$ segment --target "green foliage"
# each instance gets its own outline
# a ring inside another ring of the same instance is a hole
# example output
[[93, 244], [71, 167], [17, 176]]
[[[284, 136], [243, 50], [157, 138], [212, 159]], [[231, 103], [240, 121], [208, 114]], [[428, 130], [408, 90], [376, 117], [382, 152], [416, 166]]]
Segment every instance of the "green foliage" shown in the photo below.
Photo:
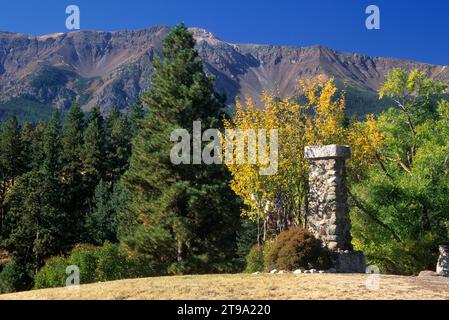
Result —
[[258, 224], [247, 219], [241, 219], [241, 226], [237, 233], [237, 257], [235, 263], [239, 270], [244, 270], [247, 263], [247, 256], [252, 248], [253, 248], [257, 241], [258, 235]]
[[64, 213], [60, 210], [58, 193], [60, 189], [57, 182], [42, 172], [33, 171], [20, 177], [18, 181], [7, 195], [5, 202], [8, 211], [6, 223], [4, 230], [4, 245], [7, 250], [14, 255], [15, 262], [20, 263], [24, 266], [29, 265], [33, 269], [38, 268], [43, 262], [47, 258], [59, 253], [64, 246], [64, 241], [60, 238], [64, 233]]
[[89, 242], [96, 245], [100, 245], [105, 241], [117, 242], [116, 230], [117, 226], [116, 214], [121, 205], [120, 201], [114, 197], [117, 193], [112, 193], [108, 188], [106, 182], [100, 181], [95, 191], [94, 201], [94, 206], [91, 211], [87, 213], [85, 224], [85, 239]]
[[85, 184], [84, 188], [88, 194], [94, 194], [95, 188], [102, 179], [105, 179], [106, 149], [106, 140], [104, 119], [103, 118], [98, 107], [94, 107], [91, 111], [87, 124], [86, 130], [84, 132], [84, 142], [81, 154], [81, 158], [83, 165], [84, 176]]
[[113, 108], [107, 119], [107, 147], [108, 175], [108, 180], [114, 183], [119, 179], [128, 168], [129, 160], [131, 153], [131, 147], [132, 131], [130, 123], [126, 117], [117, 109]]
[[45, 66], [36, 74], [31, 82], [31, 86], [32, 86], [38, 89], [45, 88], [49, 88], [62, 85], [69, 81], [70, 78], [74, 75], [72, 72], [58, 68], [50, 66]]
[[67, 258], [58, 256], [47, 260], [44, 267], [35, 275], [34, 280], [34, 289], [54, 288], [61, 287], [65, 286], [67, 276], [66, 269], [69, 265]]
[[280, 234], [273, 243], [271, 248], [265, 258], [265, 267], [266, 271], [270, 271], [274, 269], [293, 271], [297, 269], [308, 269], [313, 268], [321, 270], [329, 269], [330, 265], [330, 259], [328, 253], [322, 246], [322, 242], [314, 237], [308, 230], [301, 228], [293, 228]]
[[36, 275], [34, 281], [34, 288], [39, 289], [59, 287], [65, 286], [67, 277], [66, 270], [68, 266], [77, 266], [80, 271], [80, 284], [86, 284], [104, 281], [112, 281], [122, 279], [153, 276], [155, 273], [152, 262], [148, 257], [141, 255], [130, 255], [125, 252], [117, 245], [106, 242], [103, 246], [97, 247], [82, 245], [75, 247], [69, 257], [55, 257], [48, 260], [45, 265]]
[[367, 174], [367, 178], [353, 185], [351, 192], [354, 204], [351, 214], [353, 222], [353, 234], [356, 247], [364, 251], [371, 263], [380, 267], [383, 272], [399, 274], [416, 274], [425, 269], [435, 269], [437, 248], [439, 243], [447, 242], [448, 227], [444, 224], [449, 218], [449, 168], [448, 163], [449, 141], [448, 119], [449, 103], [440, 97], [447, 85], [429, 80], [425, 74], [416, 71], [409, 73], [398, 69], [387, 75], [387, 81], [381, 89], [381, 94], [395, 99], [396, 106], [379, 116], [379, 127], [385, 136], [385, 143], [378, 156], [378, 162]]
[[195, 41], [191, 33], [183, 24], [172, 30], [165, 40], [163, 46], [163, 60], [156, 60], [152, 81], [153, 87], [142, 99], [142, 103], [148, 105], [149, 111], [133, 144], [133, 152], [130, 162], [130, 168], [124, 176], [123, 183], [125, 189], [131, 196], [131, 201], [122, 215], [135, 220], [126, 222], [126, 228], [119, 229], [131, 231], [121, 239], [129, 247], [154, 257], [154, 248], [162, 248], [157, 263], [165, 266], [159, 273], [193, 273], [216, 272], [230, 269], [229, 263], [236, 257], [235, 237], [239, 226], [239, 206], [236, 198], [228, 186], [229, 174], [224, 166], [188, 165], [176, 166], [170, 162], [170, 152], [174, 144], [169, 140], [173, 129], [186, 128], [191, 132], [193, 121], [201, 121], [205, 128], [220, 128], [220, 117], [224, 108], [224, 99], [215, 92], [213, 80], [205, 75], [202, 63], [195, 48]]
[[245, 272], [250, 273], [259, 272], [263, 272], [265, 268], [264, 267], [264, 253], [263, 246], [255, 244], [251, 249], [246, 257], [246, 267]]
[[21, 124], [26, 121], [35, 122], [42, 121], [46, 121], [50, 119], [53, 108], [49, 105], [40, 103], [33, 98], [21, 97], [11, 99], [10, 101], [0, 103], [0, 122], [4, 121], [12, 117], [16, 117]]
[[80, 271], [80, 282], [86, 284], [95, 282], [96, 276], [96, 272], [98, 261], [97, 248], [93, 246], [87, 245], [77, 245], [73, 250], [68, 260], [69, 265], [74, 265], [78, 267]]
[[11, 263], [6, 264], [4, 268], [0, 273], [0, 294], [11, 293], [19, 291], [23, 291], [29, 289], [29, 276], [27, 272], [23, 267], [18, 264], [14, 262], [9, 262]]
[[130, 108], [128, 117], [130, 125], [130, 130], [133, 137], [137, 136], [137, 135], [143, 127], [142, 123], [145, 116], [145, 111], [142, 106], [140, 101], [136, 102], [138, 103], [133, 104]]

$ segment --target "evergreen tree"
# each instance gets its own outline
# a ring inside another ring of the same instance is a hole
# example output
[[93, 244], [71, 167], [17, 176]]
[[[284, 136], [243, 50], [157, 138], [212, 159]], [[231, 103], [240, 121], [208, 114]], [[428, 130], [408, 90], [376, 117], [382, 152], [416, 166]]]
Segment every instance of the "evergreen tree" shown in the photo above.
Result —
[[98, 107], [94, 107], [90, 113], [86, 129], [84, 133], [84, 143], [81, 155], [83, 167], [84, 183], [84, 187], [89, 197], [93, 196], [96, 187], [101, 180], [105, 178], [106, 149], [105, 140], [105, 126], [103, 118]]
[[4, 245], [8, 252], [13, 255], [15, 262], [35, 273], [42, 265], [45, 259], [58, 254], [63, 253], [64, 246], [61, 239], [64, 232], [64, 214], [60, 209], [58, 198], [60, 190], [57, 183], [41, 171], [31, 171], [20, 178], [18, 183], [11, 189], [6, 198], [5, 203], [8, 209], [7, 221], [5, 230]]
[[61, 117], [59, 111], [55, 110], [52, 115], [51, 119], [46, 128], [44, 133], [43, 148], [43, 155], [42, 172], [51, 178], [59, 181], [62, 170], [62, 156], [61, 133]]
[[65, 215], [61, 205], [61, 200], [64, 196], [61, 182], [61, 142], [60, 137], [61, 131], [60, 116], [59, 112], [55, 111], [44, 132], [43, 149], [43, 161], [40, 170], [34, 170], [22, 176], [7, 195], [5, 202], [8, 209], [7, 224], [4, 244], [8, 251], [12, 253], [16, 262], [34, 272], [41, 266], [46, 258], [67, 251], [67, 245], [64, 238], [66, 225], [64, 219]]
[[14, 117], [5, 122], [0, 128], [0, 236], [2, 234], [6, 216], [6, 209], [3, 202], [9, 188], [11, 188], [15, 183], [18, 176], [25, 171], [25, 165], [23, 161], [23, 155], [22, 144], [18, 122], [16, 118]]
[[107, 183], [101, 181], [96, 188], [94, 199], [94, 208], [86, 215], [85, 232], [85, 241], [97, 245], [101, 245], [106, 241], [113, 242], [111, 243], [117, 242], [116, 221], [116, 213], [121, 204], [116, 201], [115, 195], [108, 187]]
[[78, 104], [74, 103], [67, 113], [64, 122], [62, 139], [63, 157], [63, 164], [64, 177], [68, 184], [76, 184], [80, 179], [82, 169], [81, 160], [81, 155], [83, 143], [84, 121], [84, 114]]
[[21, 155], [25, 170], [26, 171], [30, 171], [33, 169], [34, 155], [33, 145], [34, 139], [34, 129], [30, 122], [25, 122], [21, 129], [20, 136], [22, 147], [22, 155]]
[[84, 120], [84, 114], [78, 104], [74, 103], [68, 111], [64, 121], [62, 137], [62, 163], [63, 161], [62, 173], [65, 193], [64, 200], [64, 204], [66, 215], [66, 224], [68, 228], [66, 236], [68, 243], [75, 243], [79, 241], [83, 223], [83, 217], [87, 195], [83, 188], [83, 178], [82, 174], [83, 168], [81, 157], [83, 148]]
[[44, 156], [44, 152], [43, 154], [44, 149], [43, 144], [44, 146], [44, 133], [47, 126], [45, 122], [39, 121], [30, 133], [26, 127], [26, 126], [23, 127], [21, 135], [24, 142], [24, 148], [29, 148], [29, 153], [27, 153], [27, 159], [31, 159], [31, 163], [28, 167], [28, 169], [36, 170], [40, 168], [43, 162]]
[[142, 122], [145, 116], [145, 111], [141, 103], [141, 101], [139, 101], [132, 105], [131, 104], [130, 110], [128, 116], [130, 126], [130, 130], [133, 137], [137, 136], [137, 135], [140, 131], [142, 128]]
[[1, 129], [0, 142], [0, 165], [2, 169], [1, 173], [2, 175], [1, 180], [8, 181], [9, 184], [14, 185], [16, 179], [24, 170], [21, 135], [20, 134], [20, 128], [16, 117], [12, 117], [5, 123], [3, 125]]
[[108, 166], [107, 168], [108, 180], [114, 184], [120, 176], [128, 169], [128, 163], [131, 152], [131, 135], [130, 126], [128, 120], [118, 109], [114, 108], [109, 115], [107, 119], [107, 154]]
[[202, 64], [195, 49], [195, 41], [191, 33], [183, 24], [172, 30], [164, 41], [162, 61], [155, 60], [155, 72], [152, 79], [153, 87], [143, 98], [143, 103], [149, 106], [149, 113], [143, 123], [143, 127], [133, 145], [133, 152], [130, 162], [130, 168], [124, 178], [125, 189], [131, 194], [132, 199], [126, 213], [129, 219], [135, 218], [134, 228], [128, 228], [129, 235], [122, 235], [126, 243], [136, 250], [145, 253], [156, 243], [160, 243], [159, 258], [165, 261], [169, 273], [195, 273], [229, 271], [229, 266], [236, 253], [236, 234], [239, 224], [239, 206], [234, 195], [228, 186], [229, 176], [225, 167], [221, 165], [173, 165], [170, 160], [170, 151], [174, 144], [170, 140], [170, 134], [174, 129], [185, 128], [191, 131], [193, 121], [201, 121], [204, 128], [221, 128], [220, 117], [223, 113], [224, 99], [215, 92], [213, 80], [205, 75]]

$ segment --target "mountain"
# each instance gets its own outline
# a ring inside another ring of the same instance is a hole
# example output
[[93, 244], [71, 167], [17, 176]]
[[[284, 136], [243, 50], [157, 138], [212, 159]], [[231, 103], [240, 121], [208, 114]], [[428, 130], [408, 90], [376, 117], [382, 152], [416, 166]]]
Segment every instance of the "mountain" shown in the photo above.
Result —
[[[86, 31], [35, 36], [0, 31], [0, 119], [16, 113], [23, 118], [47, 117], [53, 107], [65, 109], [77, 98], [86, 111], [98, 104], [104, 113], [114, 106], [124, 109], [134, 102], [139, 95], [151, 86], [152, 62], [156, 55], [160, 54], [163, 40], [170, 29], [164, 26], [157, 26], [145, 30], [108, 32]], [[384, 80], [384, 75], [394, 67], [424, 70], [434, 79], [449, 81], [449, 67], [388, 58], [375, 58], [364, 55], [339, 52], [322, 46], [296, 47], [244, 44], [233, 44], [223, 41], [204, 29], [193, 28], [199, 52], [207, 72], [215, 76], [217, 89], [228, 96], [228, 104], [232, 105], [237, 97], [251, 97], [258, 101], [262, 90], [273, 90], [283, 96], [296, 96], [298, 81], [321, 74], [334, 77], [339, 85], [346, 88], [349, 102], [348, 112], [359, 114], [379, 111], [385, 106], [377, 100], [376, 91]]]

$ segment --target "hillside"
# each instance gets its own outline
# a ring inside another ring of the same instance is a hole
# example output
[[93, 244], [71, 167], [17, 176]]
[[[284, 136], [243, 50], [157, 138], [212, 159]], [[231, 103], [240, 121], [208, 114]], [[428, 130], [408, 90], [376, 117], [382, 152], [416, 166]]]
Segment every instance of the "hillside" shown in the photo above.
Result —
[[306, 274], [298, 275], [288, 274], [278, 275], [264, 274], [256, 275], [242, 274], [240, 275], [216, 275], [164, 277], [118, 281], [81, 286], [79, 290], [70, 290], [66, 288], [41, 290], [7, 295], [0, 295], [0, 299], [47, 300], [57, 299], [90, 300], [167, 300], [175, 299], [190, 300], [240, 299], [277, 300], [298, 300], [321, 299], [338, 300], [342, 299], [361, 300], [394, 299], [398, 300], [421, 299], [449, 299], [449, 279], [438, 277], [408, 277], [381, 275], [379, 282], [379, 290], [368, 290], [366, 286], [367, 275], [359, 274]]
[[[77, 98], [86, 110], [98, 104], [105, 113], [113, 106], [123, 109], [132, 104], [141, 93], [150, 87], [153, 59], [160, 53], [163, 39], [170, 29], [164, 26], [158, 26], [143, 30], [110, 32], [85, 31], [38, 36], [33, 36], [0, 31], [0, 119], [16, 113], [23, 118], [47, 117], [52, 107], [65, 109]], [[376, 91], [384, 80], [384, 75], [394, 67], [424, 70], [434, 79], [449, 81], [449, 68], [390, 58], [375, 58], [364, 55], [339, 52], [322, 46], [304, 47], [294, 47], [229, 43], [221, 40], [206, 30], [193, 28], [199, 52], [208, 73], [215, 76], [217, 89], [228, 96], [228, 104], [232, 105], [236, 97], [248, 96], [258, 100], [263, 89], [275, 91], [284, 96], [296, 96], [298, 80], [324, 74], [335, 77], [338, 85], [348, 87], [348, 112], [360, 114], [379, 111], [386, 106], [377, 101]]]

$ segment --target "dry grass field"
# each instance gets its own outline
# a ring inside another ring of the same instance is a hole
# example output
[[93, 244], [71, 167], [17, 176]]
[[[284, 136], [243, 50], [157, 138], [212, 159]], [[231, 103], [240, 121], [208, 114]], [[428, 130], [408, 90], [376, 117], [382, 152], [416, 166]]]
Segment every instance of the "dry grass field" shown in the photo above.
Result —
[[383, 299], [398, 299], [402, 300], [417, 299], [442, 299], [449, 300], [449, 279], [438, 277], [408, 277], [381, 275], [378, 282], [378, 290], [369, 290], [365, 284], [369, 276], [361, 274], [279, 274], [275, 275], [267, 274], [252, 275], [248, 274], [233, 275], [177, 276], [117, 281], [113, 282], [85, 285], [77, 289], [60, 288], [26, 292], [7, 295], [0, 295], [0, 299], [45, 300], [163, 300], [188, 299], [193, 300], [209, 299], [239, 300], [248, 299], [289, 300], [330, 299], [335, 300], [349, 299], [353, 300], [366, 299], [372, 300]]

